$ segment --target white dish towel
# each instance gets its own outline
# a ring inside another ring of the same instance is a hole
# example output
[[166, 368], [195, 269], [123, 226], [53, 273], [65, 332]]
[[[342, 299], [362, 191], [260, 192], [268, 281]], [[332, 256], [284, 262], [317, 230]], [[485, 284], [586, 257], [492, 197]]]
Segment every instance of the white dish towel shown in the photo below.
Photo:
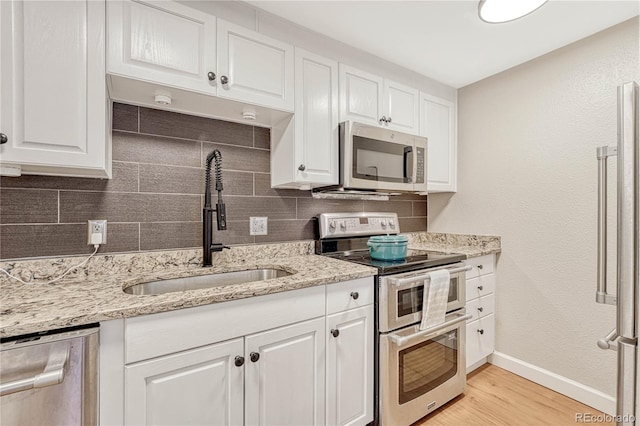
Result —
[[423, 298], [422, 318], [420, 326], [420, 331], [436, 325], [443, 323], [445, 319], [447, 302], [449, 290], [450, 274], [446, 268], [428, 273], [430, 278], [425, 279], [424, 285]]

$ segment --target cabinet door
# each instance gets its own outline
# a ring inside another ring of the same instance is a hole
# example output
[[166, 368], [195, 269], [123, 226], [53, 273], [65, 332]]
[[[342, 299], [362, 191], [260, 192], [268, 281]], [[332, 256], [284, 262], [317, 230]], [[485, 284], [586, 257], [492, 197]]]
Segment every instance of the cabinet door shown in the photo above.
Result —
[[466, 327], [466, 364], [467, 368], [477, 363], [494, 351], [495, 333], [495, 321], [494, 313], [490, 315], [480, 318], [475, 321], [468, 323]]
[[419, 134], [419, 90], [388, 80], [384, 80], [385, 109], [387, 116], [387, 121], [386, 125], [388, 128], [415, 135]]
[[457, 192], [457, 172], [456, 155], [457, 151], [456, 130], [456, 119], [455, 106], [452, 102], [422, 93], [421, 95], [420, 114], [421, 118], [420, 133], [428, 138], [428, 164], [427, 168], [428, 178], [428, 192]]
[[[219, 19], [217, 34], [218, 57], [217, 61], [219, 82], [218, 96], [267, 107], [293, 112], [294, 106], [294, 46], [269, 38], [240, 26]], [[222, 78], [227, 79], [226, 85]]]
[[297, 94], [295, 104], [295, 162], [292, 166], [296, 169], [297, 181], [323, 185], [338, 184], [338, 63], [300, 49], [296, 49], [296, 76], [295, 81]]
[[215, 17], [173, 2], [161, 1], [123, 1], [107, 1], [108, 19], [108, 72], [143, 80], [210, 94], [216, 94], [216, 83], [208, 78], [209, 71], [215, 73], [216, 25]]
[[382, 77], [377, 76], [340, 64], [339, 69], [340, 77], [340, 121], [350, 120], [373, 125], [386, 124], [381, 120], [384, 114], [383, 109], [383, 81]]
[[110, 128], [105, 81], [104, 37], [105, 31], [105, 1], [0, 1], [1, 74], [0, 131], [8, 136], [8, 142], [0, 146], [0, 159], [3, 168], [15, 166], [17, 175], [20, 166], [23, 173], [99, 177], [111, 177], [110, 151]]
[[363, 307], [327, 316], [327, 425], [365, 425], [373, 420], [373, 351], [373, 304]]
[[243, 338], [233, 340], [125, 366], [125, 425], [243, 425], [243, 367], [235, 366], [235, 357], [243, 355]]
[[246, 337], [245, 400], [245, 424], [250, 425], [290, 425], [295, 426], [324, 424], [325, 335], [324, 337], [325, 319], [323, 317]]

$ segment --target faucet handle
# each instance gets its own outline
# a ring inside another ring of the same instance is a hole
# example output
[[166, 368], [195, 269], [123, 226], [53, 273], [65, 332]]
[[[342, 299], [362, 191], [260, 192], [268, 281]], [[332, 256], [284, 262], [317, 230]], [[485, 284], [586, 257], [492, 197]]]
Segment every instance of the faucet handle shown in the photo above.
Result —
[[222, 249], [230, 249], [230, 247], [222, 244], [220, 243], [213, 243], [211, 246], [211, 251], [214, 252], [220, 252], [224, 250]]

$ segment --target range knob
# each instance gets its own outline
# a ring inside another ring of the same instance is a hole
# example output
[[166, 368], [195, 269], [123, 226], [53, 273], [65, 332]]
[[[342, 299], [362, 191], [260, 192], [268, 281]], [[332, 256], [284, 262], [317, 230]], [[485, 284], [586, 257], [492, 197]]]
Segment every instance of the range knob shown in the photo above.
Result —
[[346, 231], [347, 227], [347, 225], [345, 221], [342, 221], [340, 224], [340, 228], [342, 231]]
[[387, 220], [383, 219], [382, 219], [380, 223], [382, 228], [386, 228], [387, 224]]
[[331, 232], [335, 231], [336, 227], [336, 225], [335, 221], [330, 221], [329, 224], [329, 228]]
[[395, 223], [393, 219], [389, 219], [389, 223], [388, 221], [390, 227], [393, 228], [395, 228]]

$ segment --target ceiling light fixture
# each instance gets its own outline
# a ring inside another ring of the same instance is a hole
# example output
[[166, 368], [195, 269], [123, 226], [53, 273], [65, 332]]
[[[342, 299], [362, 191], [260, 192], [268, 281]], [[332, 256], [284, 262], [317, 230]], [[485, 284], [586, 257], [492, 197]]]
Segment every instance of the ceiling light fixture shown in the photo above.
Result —
[[479, 18], [488, 23], [502, 23], [512, 21], [528, 15], [539, 8], [547, 2], [547, 0], [481, 0], [478, 7]]

